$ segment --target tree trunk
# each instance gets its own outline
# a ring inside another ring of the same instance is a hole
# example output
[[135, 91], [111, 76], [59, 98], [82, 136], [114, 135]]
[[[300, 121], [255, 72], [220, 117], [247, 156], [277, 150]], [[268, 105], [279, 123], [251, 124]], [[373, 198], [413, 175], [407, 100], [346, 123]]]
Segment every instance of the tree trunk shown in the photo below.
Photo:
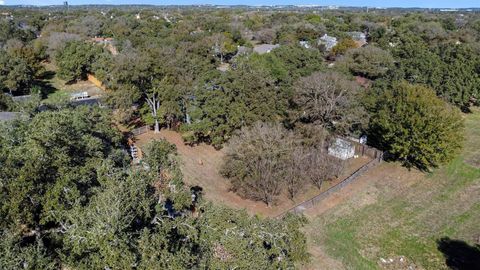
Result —
[[154, 133], [159, 133], [160, 132], [159, 128], [159, 124], [158, 119], [155, 119]]
[[147, 97], [146, 100], [151, 110], [152, 117], [155, 119], [154, 129], [154, 133], [159, 133], [159, 124], [157, 116], [157, 112], [160, 106], [160, 103], [156, 98], [155, 94], [150, 98]]

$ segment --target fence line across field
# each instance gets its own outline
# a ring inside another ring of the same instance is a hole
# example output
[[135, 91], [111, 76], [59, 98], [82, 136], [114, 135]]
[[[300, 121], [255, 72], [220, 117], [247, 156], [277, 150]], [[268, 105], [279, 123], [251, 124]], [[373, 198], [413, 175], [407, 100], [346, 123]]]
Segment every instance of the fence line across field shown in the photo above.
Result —
[[331, 187], [325, 191], [312, 198], [300, 203], [286, 211], [277, 216], [277, 218], [281, 217], [288, 213], [301, 213], [306, 210], [313, 207], [320, 202], [333, 193], [334, 193], [356, 180], [366, 172], [377, 165], [382, 161], [383, 156], [380, 151], [371, 147], [367, 148], [376, 150], [371, 152], [377, 158], [374, 158], [366, 164], [364, 165], [349, 176], [337, 184]]

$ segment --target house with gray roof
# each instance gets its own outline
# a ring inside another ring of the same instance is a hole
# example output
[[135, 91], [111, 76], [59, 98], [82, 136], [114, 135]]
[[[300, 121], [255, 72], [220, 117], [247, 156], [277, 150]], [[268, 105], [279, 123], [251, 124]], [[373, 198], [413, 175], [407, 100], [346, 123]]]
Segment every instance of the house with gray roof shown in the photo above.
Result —
[[346, 160], [354, 157], [355, 155], [355, 145], [348, 141], [340, 138], [336, 138], [331, 144], [328, 148], [328, 154], [342, 160]]
[[326, 51], [330, 51], [338, 42], [336, 37], [330, 36], [328, 34], [324, 34], [323, 36], [319, 38], [318, 43], [319, 46], [323, 46]]
[[22, 113], [16, 112], [0, 112], [0, 122], [4, 122], [9, 121], [20, 118], [22, 115]]
[[367, 44], [367, 38], [365, 33], [361, 32], [348, 32], [347, 34], [354, 40], [358, 47], [362, 47], [363, 45]]
[[259, 54], [262, 54], [269, 53], [274, 49], [280, 47], [280, 44], [274, 44], [276, 45], [270, 44], [262, 44], [254, 46], [253, 51]]

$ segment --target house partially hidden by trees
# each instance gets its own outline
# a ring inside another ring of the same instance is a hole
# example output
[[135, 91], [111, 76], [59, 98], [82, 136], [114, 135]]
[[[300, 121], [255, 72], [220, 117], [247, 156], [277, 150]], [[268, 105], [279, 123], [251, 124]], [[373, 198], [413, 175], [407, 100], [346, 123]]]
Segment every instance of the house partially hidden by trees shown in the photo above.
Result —
[[236, 57], [237, 56], [245, 55], [251, 52], [252, 50], [251, 48], [244, 46], [238, 46], [237, 49]]
[[351, 38], [355, 43], [356, 43], [357, 47], [361, 47], [367, 44], [368, 43], [367, 40], [366, 34], [362, 32], [349, 32], [347, 33]]
[[338, 42], [336, 37], [330, 36], [328, 34], [324, 34], [323, 36], [319, 38], [318, 43], [319, 46], [324, 48], [325, 51], [330, 51]]
[[272, 50], [277, 48], [281, 46], [278, 44], [272, 45], [274, 44], [260, 44], [262, 45], [258, 45], [254, 46], [254, 47], [253, 51], [259, 54], [261, 54], [270, 53]]
[[109, 51], [113, 55], [117, 55], [118, 53], [118, 51], [114, 44], [114, 40], [113, 38], [95, 37], [90, 39], [92, 40], [91, 41], [96, 44], [101, 45]]
[[309, 41], [308, 41], [303, 40], [299, 41], [300, 46], [305, 47], [303, 48], [310, 49], [311, 47], [311, 46], [309, 42]]

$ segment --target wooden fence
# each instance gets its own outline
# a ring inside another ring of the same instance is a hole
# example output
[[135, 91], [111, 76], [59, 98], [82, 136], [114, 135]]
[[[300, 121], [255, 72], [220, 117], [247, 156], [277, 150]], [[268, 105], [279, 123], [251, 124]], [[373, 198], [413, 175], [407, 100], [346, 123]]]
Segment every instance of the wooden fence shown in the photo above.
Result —
[[131, 133], [135, 136], [139, 136], [137, 135], [143, 134], [151, 130], [150, 126], [149, 125], [145, 125], [145, 126], [140, 127], [132, 130]]
[[89, 73], [88, 75], [87, 73], [87, 80], [89, 81], [96, 86], [104, 91], [107, 91], [107, 89], [100, 80], [95, 77], [94, 75]]
[[331, 187], [325, 191], [314, 197], [310, 199], [298, 204], [290, 209], [284, 212], [276, 217], [281, 217], [287, 213], [301, 213], [306, 210], [313, 207], [332, 194], [340, 190], [351, 183], [355, 181], [362, 175], [370, 169], [381, 163], [383, 157], [382, 152], [374, 148], [366, 146], [369, 147], [364, 150], [369, 150], [373, 149], [377, 151], [370, 151], [369, 153], [373, 155], [378, 156], [367, 163], [353, 173], [348, 177], [337, 184]]
[[382, 159], [383, 157], [383, 152], [373, 147], [364, 144], [358, 143], [360, 142], [351, 139], [342, 137], [337, 137], [343, 140], [347, 141], [354, 145], [355, 149], [355, 155], [362, 156], [366, 156], [372, 159]]

